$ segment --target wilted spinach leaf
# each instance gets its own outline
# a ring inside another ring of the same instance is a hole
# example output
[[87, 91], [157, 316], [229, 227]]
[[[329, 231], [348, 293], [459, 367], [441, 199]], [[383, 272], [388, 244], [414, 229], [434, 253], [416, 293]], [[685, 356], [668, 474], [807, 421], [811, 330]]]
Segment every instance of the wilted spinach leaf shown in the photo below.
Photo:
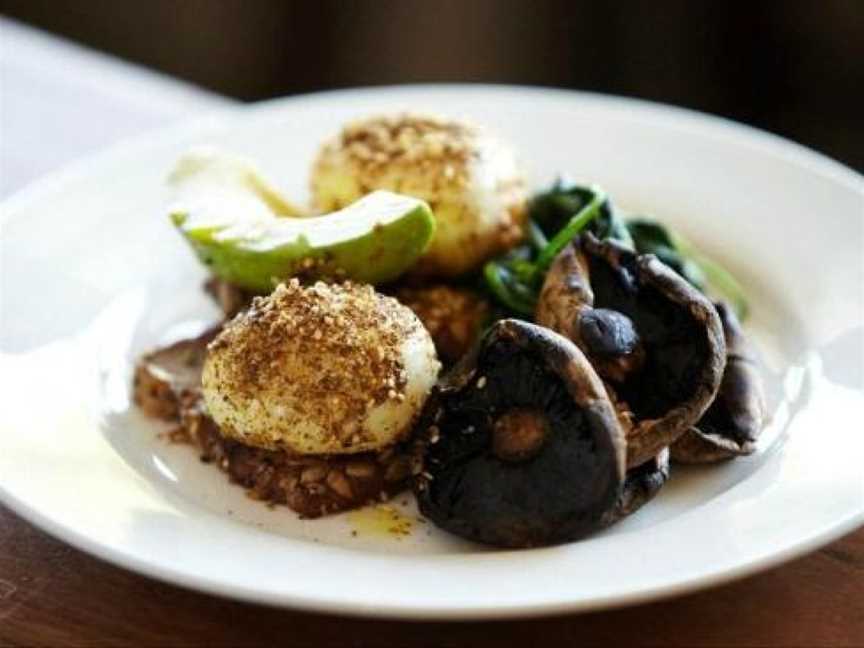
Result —
[[658, 222], [642, 218], [638, 218], [627, 221], [627, 227], [632, 237], [636, 251], [641, 254], [653, 254], [702, 292], [711, 289], [730, 302], [739, 318], [743, 320], [746, 316], [748, 307], [743, 289], [734, 277], [720, 265], [699, 252], [684, 239]]
[[659, 259], [700, 290], [704, 290], [704, 276], [698, 265], [682, 255], [667, 228], [655, 221], [639, 218], [627, 221], [627, 226], [632, 238], [635, 250], [640, 254], [655, 254]]
[[562, 176], [547, 190], [536, 195], [530, 200], [525, 243], [486, 264], [483, 273], [483, 284], [505, 311], [519, 316], [532, 316], [548, 269], [559, 252], [580, 232], [589, 231], [600, 239], [612, 239], [642, 254], [653, 254], [702, 292], [709, 287], [732, 303], [740, 318], [744, 317], [747, 307], [742, 288], [730, 273], [697, 251], [682, 238], [658, 222], [641, 217], [624, 221], [604, 192], [596, 186], [579, 185]]
[[507, 309], [520, 316], [533, 315], [540, 288], [535, 285], [535, 267], [533, 259], [535, 252], [530, 245], [524, 244], [513, 249], [500, 257], [486, 263], [483, 274], [485, 286], [496, 300]]
[[[595, 186], [580, 185], [565, 177], [559, 177], [550, 189], [535, 196], [529, 206], [529, 218], [549, 240], [566, 226], [574, 216], [596, 198], [598, 190]], [[599, 210], [585, 229], [601, 239], [612, 238], [632, 248], [632, 241], [624, 221], [617, 213], [608, 197], [604, 196]]]
[[527, 243], [487, 263], [483, 271], [485, 285], [498, 302], [515, 313], [522, 315], [532, 315], [547, 271], [555, 257], [576, 235], [590, 225], [606, 211], [603, 227], [612, 230], [612, 213], [605, 194], [600, 188], [580, 186], [559, 178], [549, 191], [543, 192], [534, 197], [529, 206], [529, 216], [526, 228]]

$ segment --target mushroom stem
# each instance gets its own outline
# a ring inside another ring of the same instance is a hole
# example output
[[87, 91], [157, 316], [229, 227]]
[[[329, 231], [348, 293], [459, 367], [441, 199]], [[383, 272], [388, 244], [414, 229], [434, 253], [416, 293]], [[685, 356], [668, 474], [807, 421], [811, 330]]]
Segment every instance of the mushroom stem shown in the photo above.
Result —
[[539, 410], [531, 408], [514, 408], [497, 417], [492, 427], [493, 435], [492, 443], [495, 456], [504, 461], [515, 462], [523, 461], [535, 455], [542, 446], [548, 432], [549, 424], [545, 414]]

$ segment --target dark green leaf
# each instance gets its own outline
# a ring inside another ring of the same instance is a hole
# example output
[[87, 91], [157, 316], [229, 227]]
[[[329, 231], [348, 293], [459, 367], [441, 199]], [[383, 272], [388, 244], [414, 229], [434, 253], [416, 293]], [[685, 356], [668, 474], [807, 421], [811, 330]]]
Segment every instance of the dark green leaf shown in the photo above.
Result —
[[[559, 179], [549, 191], [539, 194], [532, 200], [526, 234], [528, 242], [487, 263], [484, 269], [484, 280], [486, 287], [499, 303], [508, 309], [521, 315], [529, 315], [533, 313], [548, 268], [556, 256], [572, 239], [595, 219], [608, 204], [605, 194], [599, 188], [578, 186]], [[606, 219], [611, 223], [611, 217]]]
[[536, 264], [538, 273], [545, 273], [560, 251], [569, 243], [596, 218], [602, 207], [606, 202], [606, 194], [597, 187], [591, 187], [590, 190], [592, 195], [591, 200], [584, 205], [550, 240], [547, 246], [539, 253]]
[[591, 232], [599, 239], [612, 239], [629, 248], [634, 249], [634, 243], [625, 222], [618, 214], [608, 199], [603, 204], [595, 219], [585, 229]]
[[483, 284], [505, 311], [525, 317], [533, 313], [547, 270], [559, 252], [581, 231], [590, 231], [600, 239], [612, 239], [642, 254], [654, 254], [699, 290], [705, 291], [708, 286], [732, 303], [741, 318], [747, 310], [742, 288], [731, 275], [717, 264], [698, 252], [684, 240], [656, 221], [640, 218], [625, 221], [617, 212], [603, 191], [594, 186], [579, 185], [565, 178], [559, 178], [549, 190], [537, 194], [530, 202], [528, 223], [526, 229], [526, 243], [487, 263], [484, 269]]
[[640, 254], [653, 254], [700, 290], [704, 290], [704, 277], [698, 265], [683, 256], [677, 247], [670, 232], [662, 225], [656, 222], [641, 218], [628, 220], [627, 227], [633, 240], [635, 250]]
[[576, 184], [565, 177], [558, 178], [549, 190], [536, 194], [532, 199], [529, 205], [529, 216], [531, 221], [536, 224], [547, 239], [554, 237], [570, 220], [577, 213], [593, 198], [593, 192], [587, 187]]
[[700, 291], [717, 293], [732, 305], [740, 319], [744, 319], [748, 308], [743, 289], [734, 277], [720, 265], [699, 252], [683, 238], [657, 222], [642, 218], [629, 220], [627, 226], [633, 239], [636, 251], [642, 254], [654, 254], [663, 262], [674, 270]]
[[484, 268], [484, 277], [487, 288], [496, 299], [505, 307], [522, 316], [533, 315], [538, 293], [530, 285], [519, 279], [510, 266], [505, 262], [494, 260], [487, 263]]

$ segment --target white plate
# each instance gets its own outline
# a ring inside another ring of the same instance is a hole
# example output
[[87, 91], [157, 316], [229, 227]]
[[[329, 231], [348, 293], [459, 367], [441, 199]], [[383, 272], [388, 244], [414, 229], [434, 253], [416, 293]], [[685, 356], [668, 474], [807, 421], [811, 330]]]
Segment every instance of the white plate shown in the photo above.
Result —
[[[864, 522], [862, 346], [864, 202], [861, 177], [834, 162], [781, 139], [715, 118], [636, 101], [538, 89], [440, 86], [338, 92], [277, 101], [135, 141], [30, 187], [3, 206], [0, 348], [0, 495], [16, 512], [69, 543], [119, 565], [171, 582], [236, 598], [340, 613], [441, 618], [494, 617], [607, 607], [693, 590], [766, 568], [830, 541]], [[626, 521], [583, 542], [520, 552], [482, 550], [414, 520], [411, 535], [400, 539], [376, 531], [367, 516], [300, 521], [291, 512], [250, 501], [214, 468], [198, 463], [193, 450], [157, 439], [159, 427], [129, 406], [129, 371], [137, 353], [216, 317], [197, 285], [204, 274], [163, 216], [164, 174], [181, 149], [207, 141], [254, 156], [296, 196], [304, 197], [309, 163], [321, 139], [351, 117], [391, 108], [429, 109], [468, 115], [492, 126], [514, 142], [539, 185], [560, 170], [604, 186], [620, 205], [663, 216], [742, 277], [754, 308], [748, 325], [765, 356], [773, 416], [755, 456], [704, 469], [679, 469], [657, 499]]]

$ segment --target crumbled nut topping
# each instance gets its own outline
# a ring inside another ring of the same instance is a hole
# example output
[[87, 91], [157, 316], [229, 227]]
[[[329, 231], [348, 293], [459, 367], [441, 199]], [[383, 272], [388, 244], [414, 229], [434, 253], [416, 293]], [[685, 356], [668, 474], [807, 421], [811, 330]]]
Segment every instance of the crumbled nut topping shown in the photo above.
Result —
[[489, 317], [490, 309], [489, 303], [482, 297], [471, 290], [445, 284], [434, 284], [426, 286], [410, 286], [402, 287], [395, 291], [396, 298], [414, 312], [429, 332], [439, 355], [446, 363], [455, 363], [471, 348]]
[[[263, 407], [261, 395], [285, 394], [286, 407], [275, 413], [285, 418], [286, 427], [290, 418], [315, 421], [344, 448], [362, 439], [363, 429], [359, 424], [370, 409], [389, 399], [403, 401], [407, 376], [400, 353], [401, 343], [421, 325], [394, 299], [379, 295], [370, 287], [350, 283], [326, 284], [319, 282], [306, 288], [293, 278], [289, 283], [280, 284], [270, 296], [255, 298], [249, 309], [230, 322], [209, 346], [210, 354], [222, 354], [216, 378], [225, 397], [244, 401], [247, 408]], [[221, 421], [223, 428], [229, 428], [232, 421]], [[287, 366], [295, 367], [295, 371], [286, 371]]]
[[354, 163], [362, 167], [365, 172], [372, 173], [394, 163], [408, 163], [421, 168], [435, 166], [450, 183], [467, 183], [466, 162], [477, 152], [473, 140], [479, 134], [475, 126], [466, 123], [448, 120], [431, 116], [405, 113], [355, 121], [344, 127], [335, 144], [346, 151]]

